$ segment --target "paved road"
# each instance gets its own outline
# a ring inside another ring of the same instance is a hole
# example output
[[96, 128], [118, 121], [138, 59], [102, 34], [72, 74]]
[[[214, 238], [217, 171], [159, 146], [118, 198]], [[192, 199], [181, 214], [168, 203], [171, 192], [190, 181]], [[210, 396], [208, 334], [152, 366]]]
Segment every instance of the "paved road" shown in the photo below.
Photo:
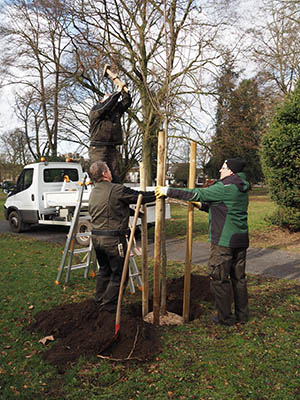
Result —
[[0, 233], [8, 233], [16, 235], [20, 235], [27, 238], [31, 238], [32, 237], [39, 240], [45, 241], [56, 242], [63, 245], [66, 240], [66, 236], [69, 231], [69, 227], [63, 226], [42, 225], [38, 225], [31, 229], [27, 231], [17, 234], [12, 233], [10, 230], [9, 225], [7, 221], [2, 221], [1, 219], [0, 224]]
[[[291, 253], [283, 251], [270, 249], [261, 249], [249, 248], [247, 255], [247, 272], [253, 274], [260, 274], [269, 277], [300, 280], [300, 254]], [[18, 234], [28, 238], [32, 237], [39, 240], [56, 242], [64, 246], [69, 227], [59, 226], [38, 226], [29, 231]], [[185, 261], [186, 244], [185, 240], [167, 240], [167, 256], [169, 260]], [[209, 244], [194, 241], [192, 251], [192, 264], [206, 264], [208, 260], [209, 250]], [[0, 221], [0, 233], [6, 233], [10, 232], [7, 221]], [[153, 257], [153, 243], [149, 245], [149, 256]]]
[[[268, 249], [261, 249], [249, 248], [247, 254], [247, 265], [246, 269], [248, 273], [255, 274], [261, 274], [268, 277], [300, 280], [300, 254], [290, 253], [278, 250]], [[167, 240], [167, 258], [171, 260], [185, 261], [186, 244], [185, 240]], [[194, 241], [192, 249], [192, 264], [207, 264], [208, 259], [210, 244]], [[153, 257], [153, 243], [149, 247], [149, 254]]]

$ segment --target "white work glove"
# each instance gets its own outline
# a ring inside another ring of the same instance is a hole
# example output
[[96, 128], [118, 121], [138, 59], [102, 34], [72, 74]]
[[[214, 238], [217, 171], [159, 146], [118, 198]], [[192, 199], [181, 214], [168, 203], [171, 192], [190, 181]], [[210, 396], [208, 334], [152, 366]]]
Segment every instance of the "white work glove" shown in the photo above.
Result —
[[202, 206], [202, 203], [200, 202], [190, 202], [192, 203], [194, 207], [198, 208], [200, 210]]
[[164, 186], [157, 186], [155, 189], [155, 195], [157, 199], [158, 199], [162, 197], [167, 197], [167, 195], [168, 187]]
[[125, 87], [126, 89], [126, 84], [125, 83], [120, 81], [118, 84], [117, 89], [118, 92], [122, 92], [122, 89], [123, 91]]

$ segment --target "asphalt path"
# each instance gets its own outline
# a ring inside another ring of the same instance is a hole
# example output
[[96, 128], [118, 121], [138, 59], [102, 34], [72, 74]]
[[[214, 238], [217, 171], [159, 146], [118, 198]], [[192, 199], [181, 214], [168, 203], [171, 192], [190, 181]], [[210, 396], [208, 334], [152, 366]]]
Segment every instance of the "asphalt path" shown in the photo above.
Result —
[[38, 240], [51, 242], [58, 243], [64, 245], [66, 240], [66, 236], [69, 231], [69, 226], [45, 225], [39, 225], [33, 226], [30, 230], [20, 233], [14, 233], [10, 230], [8, 222], [1, 220], [0, 223], [0, 233], [3, 234], [8, 233], [14, 235], [16, 235], [30, 239], [33, 238]]
[[[259, 249], [249, 247], [247, 254], [247, 265], [246, 272], [253, 274], [259, 274], [264, 276], [285, 279], [292, 279], [300, 281], [300, 254], [271, 249]], [[33, 227], [28, 231], [17, 234], [11, 232], [7, 221], [0, 221], [0, 233], [4, 234], [8, 233], [28, 238], [33, 238], [39, 240], [57, 243], [64, 246], [69, 227], [62, 226], [40, 225]], [[167, 240], [167, 256], [168, 260], [179, 261], [185, 261], [186, 245], [186, 240]], [[207, 264], [210, 244], [208, 243], [193, 241], [192, 254], [192, 264]], [[149, 243], [149, 256], [153, 258], [153, 243]]]

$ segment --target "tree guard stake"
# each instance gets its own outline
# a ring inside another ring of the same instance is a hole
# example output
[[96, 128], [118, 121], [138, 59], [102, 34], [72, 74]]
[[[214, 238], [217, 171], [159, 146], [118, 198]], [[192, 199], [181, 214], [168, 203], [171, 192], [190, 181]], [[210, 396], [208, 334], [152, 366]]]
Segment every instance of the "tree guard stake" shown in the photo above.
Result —
[[[183, 310], [183, 318], [186, 323], [189, 319], [190, 299], [190, 293], [191, 271], [192, 247], [193, 219], [194, 219], [194, 206], [188, 201], [188, 213], [187, 226], [186, 249], [186, 257], [185, 268], [184, 287]], [[190, 148], [190, 157], [189, 180], [189, 188], [195, 188], [196, 166], [196, 142], [192, 142]]]

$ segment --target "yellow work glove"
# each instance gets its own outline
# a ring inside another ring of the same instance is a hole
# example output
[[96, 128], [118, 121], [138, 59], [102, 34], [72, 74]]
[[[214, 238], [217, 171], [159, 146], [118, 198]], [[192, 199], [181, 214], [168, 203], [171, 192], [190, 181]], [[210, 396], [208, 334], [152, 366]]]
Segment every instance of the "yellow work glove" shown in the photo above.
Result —
[[200, 210], [202, 206], [202, 203], [200, 202], [191, 202], [194, 206], [195, 207], [199, 209]]
[[168, 187], [164, 186], [157, 186], [155, 189], [155, 194], [156, 198], [167, 197], [167, 195]]

